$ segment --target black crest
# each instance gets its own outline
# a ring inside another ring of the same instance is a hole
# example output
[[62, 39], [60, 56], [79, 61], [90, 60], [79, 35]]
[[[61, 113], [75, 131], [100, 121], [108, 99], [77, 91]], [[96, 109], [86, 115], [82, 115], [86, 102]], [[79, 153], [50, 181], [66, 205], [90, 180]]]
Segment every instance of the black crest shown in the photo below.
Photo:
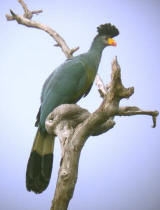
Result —
[[108, 24], [103, 24], [97, 27], [98, 34], [101, 35], [108, 35], [110, 37], [114, 37], [118, 35], [119, 35], [119, 30], [113, 25], [110, 24], [112, 23], [106, 23]]

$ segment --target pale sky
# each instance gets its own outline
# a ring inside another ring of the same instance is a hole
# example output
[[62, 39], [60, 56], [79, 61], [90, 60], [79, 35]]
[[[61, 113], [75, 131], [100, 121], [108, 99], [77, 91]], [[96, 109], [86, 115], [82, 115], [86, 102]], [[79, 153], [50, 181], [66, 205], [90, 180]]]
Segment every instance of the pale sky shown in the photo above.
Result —
[[[58, 172], [60, 156], [60, 146], [57, 138], [54, 153], [54, 162], [51, 180], [48, 189], [39, 195], [27, 191], [25, 185], [25, 179], [26, 167], [36, 130], [34, 123], [40, 103], [40, 95], [42, 86], [45, 80], [52, 71], [66, 59], [59, 48], [54, 47], [55, 42], [44, 32], [19, 25], [14, 21], [6, 22], [5, 15], [11, 9], [19, 14], [23, 11], [17, 0], [1, 0], [0, 7], [0, 26], [1, 30], [0, 39], [1, 50], [0, 74], [1, 106], [0, 113], [1, 118], [0, 125], [0, 138], [1, 142], [0, 155], [1, 178], [0, 183], [0, 210], [49, 210], [54, 192]], [[67, 1], [61, 0], [41, 0], [37, 1], [25, 0], [30, 9], [43, 9], [43, 13], [34, 17], [34, 20], [48, 24], [61, 34], [71, 48], [81, 46], [76, 55], [87, 51], [96, 33], [96, 27], [107, 22], [114, 24], [119, 28], [120, 34], [116, 39], [117, 47], [109, 47], [104, 50], [100, 66], [98, 71], [105, 83], [110, 81], [111, 63], [115, 55], [118, 56], [123, 82], [126, 87], [135, 86], [135, 94], [128, 100], [122, 100], [121, 105], [135, 105], [145, 110], [160, 110], [160, 101], [159, 97], [160, 87], [160, 46], [159, 42], [160, 32], [159, 22], [160, 18], [160, 0], [116, 0], [112, 1], [104, 0]], [[87, 141], [81, 154], [78, 179], [73, 198], [70, 203], [69, 210], [160, 210], [160, 166], [159, 162], [160, 156], [160, 125], [159, 118], [155, 129], [151, 128], [152, 122], [151, 116], [135, 116], [133, 117], [116, 117], [116, 126], [108, 132], [98, 137], [90, 137]], [[102, 103], [95, 84], [89, 95], [78, 104], [92, 112]]]

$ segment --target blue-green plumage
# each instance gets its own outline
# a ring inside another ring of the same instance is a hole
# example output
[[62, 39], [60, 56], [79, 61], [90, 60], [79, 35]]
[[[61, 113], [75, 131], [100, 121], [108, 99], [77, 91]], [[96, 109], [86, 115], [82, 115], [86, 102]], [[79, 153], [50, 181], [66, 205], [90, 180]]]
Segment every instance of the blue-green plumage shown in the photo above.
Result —
[[77, 56], [71, 59], [67, 60], [60, 66], [56, 69], [54, 71], [46, 81], [43, 88], [42, 92], [41, 101], [41, 106], [40, 119], [39, 124], [43, 131], [45, 130], [45, 122], [46, 118], [51, 111], [56, 107], [61, 104], [68, 103], [76, 103], [81, 97], [86, 95], [90, 89], [92, 85], [96, 75], [100, 58], [101, 57], [101, 53], [97, 56], [94, 51], [90, 50], [88, 53]]
[[111, 45], [115, 46], [115, 41], [111, 37], [118, 35], [118, 31], [115, 27], [110, 24], [101, 25], [98, 29], [98, 35], [94, 39], [92, 43], [91, 47], [88, 52], [72, 58], [67, 60], [52, 72], [52, 73], [44, 83], [41, 95], [41, 106], [37, 118], [36, 126], [38, 126], [38, 129], [33, 146], [30, 158], [28, 162], [26, 178], [26, 184], [29, 191], [33, 191], [39, 193], [43, 191], [48, 185], [51, 173], [52, 167], [52, 163], [53, 143], [52, 136], [48, 135], [45, 129], [45, 121], [49, 113], [53, 111], [53, 109], [62, 104], [67, 104], [76, 103], [81, 97], [86, 96], [89, 92], [91, 88], [95, 78], [97, 72], [101, 57], [103, 49], [107, 46]]

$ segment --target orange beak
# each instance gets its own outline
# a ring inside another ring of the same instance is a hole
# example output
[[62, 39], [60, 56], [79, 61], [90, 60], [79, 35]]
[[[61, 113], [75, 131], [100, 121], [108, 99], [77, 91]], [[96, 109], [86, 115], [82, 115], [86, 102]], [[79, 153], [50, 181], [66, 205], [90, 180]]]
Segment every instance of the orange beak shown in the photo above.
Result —
[[114, 39], [110, 38], [108, 38], [108, 45], [113, 46], [117, 46], [117, 44]]

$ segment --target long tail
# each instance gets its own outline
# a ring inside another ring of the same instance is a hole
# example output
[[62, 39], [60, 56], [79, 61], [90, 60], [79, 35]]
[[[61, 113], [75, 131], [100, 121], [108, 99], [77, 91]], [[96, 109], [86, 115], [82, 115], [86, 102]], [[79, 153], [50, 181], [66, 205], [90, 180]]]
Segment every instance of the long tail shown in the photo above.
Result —
[[46, 189], [49, 183], [51, 175], [52, 170], [53, 156], [54, 138], [53, 136], [46, 133], [47, 134], [44, 134], [38, 129], [33, 145], [31, 153], [28, 161], [26, 175], [26, 186], [28, 191], [32, 191], [36, 193], [40, 193]]

